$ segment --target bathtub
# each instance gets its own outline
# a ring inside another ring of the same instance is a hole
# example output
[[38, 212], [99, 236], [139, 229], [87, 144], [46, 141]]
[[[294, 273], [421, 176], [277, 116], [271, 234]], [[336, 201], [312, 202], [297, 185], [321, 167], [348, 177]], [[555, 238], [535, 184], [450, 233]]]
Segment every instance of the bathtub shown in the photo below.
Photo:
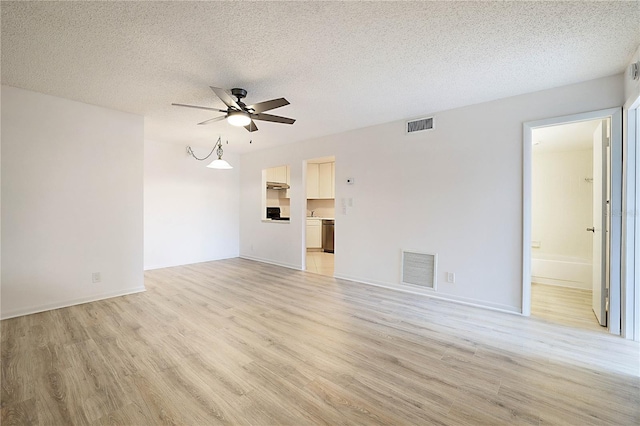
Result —
[[592, 260], [588, 259], [548, 254], [537, 254], [533, 253], [531, 265], [532, 269], [531, 280], [535, 283], [546, 284], [585, 289], [592, 289]]

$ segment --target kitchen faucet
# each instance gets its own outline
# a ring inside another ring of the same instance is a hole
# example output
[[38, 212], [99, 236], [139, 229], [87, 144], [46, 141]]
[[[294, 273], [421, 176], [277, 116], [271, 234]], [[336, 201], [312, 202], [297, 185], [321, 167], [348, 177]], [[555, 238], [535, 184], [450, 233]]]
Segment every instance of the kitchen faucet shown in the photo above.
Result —
[[312, 210], [311, 213], [311, 217], [314, 217], [314, 212], [316, 211]]

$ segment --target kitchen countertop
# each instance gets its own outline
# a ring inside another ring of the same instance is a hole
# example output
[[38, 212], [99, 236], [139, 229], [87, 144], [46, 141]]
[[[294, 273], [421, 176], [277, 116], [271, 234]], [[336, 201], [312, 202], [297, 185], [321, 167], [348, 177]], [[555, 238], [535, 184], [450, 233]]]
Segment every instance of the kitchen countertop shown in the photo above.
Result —
[[[285, 221], [285, 220], [262, 219], [262, 222], [275, 223], [285, 223], [287, 224], [291, 222], [290, 220]], [[311, 217], [309, 216], [305, 218], [307, 219], [318, 220], [335, 220], [335, 218], [325, 217], [319, 217], [315, 216]]]

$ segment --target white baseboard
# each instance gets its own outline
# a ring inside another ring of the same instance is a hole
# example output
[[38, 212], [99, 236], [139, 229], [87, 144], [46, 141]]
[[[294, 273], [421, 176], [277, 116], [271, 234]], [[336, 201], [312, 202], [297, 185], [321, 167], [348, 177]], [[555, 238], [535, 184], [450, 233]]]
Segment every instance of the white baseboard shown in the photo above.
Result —
[[238, 253], [234, 253], [228, 255], [202, 260], [194, 261], [190, 261], [187, 263], [175, 263], [157, 264], [153, 264], [149, 266], [145, 265], [144, 267], [144, 271], [148, 271], [173, 267], [191, 265], [219, 260], [230, 259], [238, 257]]
[[591, 286], [587, 284], [573, 281], [567, 281], [540, 277], [532, 276], [531, 281], [533, 283], [555, 286], [577, 289], [586, 290], [592, 290]]
[[397, 291], [424, 296], [437, 299], [453, 302], [460, 304], [512, 314], [522, 315], [520, 307], [515, 307], [507, 305], [493, 303], [475, 299], [468, 298], [452, 295], [439, 293], [429, 290], [421, 290], [399, 284], [393, 284], [368, 280], [366, 281], [360, 278], [334, 274], [335, 278], [371, 285]]
[[104, 293], [65, 301], [13, 310], [7, 312], [3, 311], [0, 315], [0, 319], [4, 320], [7, 319], [57, 309], [63, 308], [86, 303], [132, 294], [147, 291], [143, 285], [142, 287], [127, 289]]
[[260, 262], [270, 264], [287, 268], [297, 270], [302, 270], [301, 266], [292, 264], [283, 263], [275, 261], [269, 259], [265, 259], [257, 257], [247, 255], [243, 254], [240, 254], [239, 257], [243, 259], [251, 260]]

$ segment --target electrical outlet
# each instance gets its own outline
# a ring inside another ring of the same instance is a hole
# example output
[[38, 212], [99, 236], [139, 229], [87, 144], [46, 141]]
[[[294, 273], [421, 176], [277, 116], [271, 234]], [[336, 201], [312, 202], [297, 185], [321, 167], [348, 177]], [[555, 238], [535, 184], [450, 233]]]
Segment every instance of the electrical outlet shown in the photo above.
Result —
[[447, 274], [447, 278], [446, 278], [448, 283], [455, 283], [455, 273], [451, 272], [448, 272]]
[[95, 272], [93, 273], [92, 274], [92, 283], [100, 283], [101, 281], [101, 276], [100, 272]]

